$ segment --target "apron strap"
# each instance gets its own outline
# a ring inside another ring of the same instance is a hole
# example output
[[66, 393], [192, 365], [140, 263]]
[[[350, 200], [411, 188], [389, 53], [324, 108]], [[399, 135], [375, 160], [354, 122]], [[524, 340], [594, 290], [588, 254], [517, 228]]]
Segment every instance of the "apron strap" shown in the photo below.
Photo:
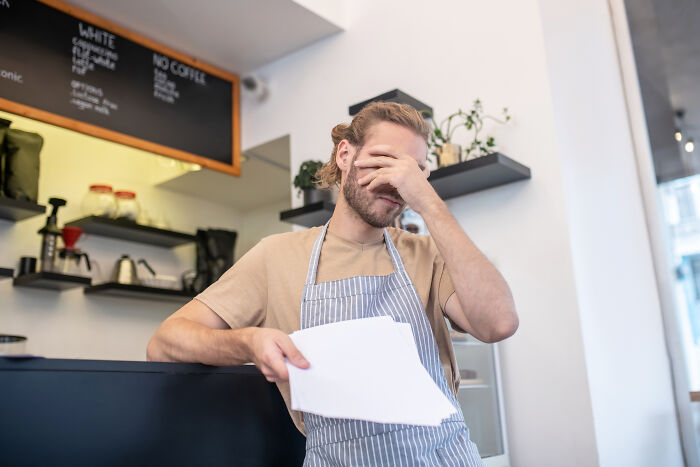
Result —
[[385, 227], [384, 232], [385, 244], [386, 244], [396, 275], [400, 277], [404, 284], [412, 284], [409, 276], [405, 268], [399, 253], [392, 240], [391, 239], [387, 229]]
[[321, 249], [327, 230], [330, 221], [331, 220], [327, 221], [319, 235], [316, 240], [313, 247], [310, 259], [305, 285], [309, 286], [315, 284], [316, 280], [317, 272]]

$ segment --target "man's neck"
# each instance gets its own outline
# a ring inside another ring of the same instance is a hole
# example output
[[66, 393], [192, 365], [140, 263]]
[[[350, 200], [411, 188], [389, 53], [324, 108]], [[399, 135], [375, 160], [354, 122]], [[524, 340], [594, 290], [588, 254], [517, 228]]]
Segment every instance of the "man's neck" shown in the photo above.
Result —
[[328, 230], [334, 234], [344, 239], [364, 244], [373, 243], [381, 240], [383, 236], [383, 229], [371, 226], [362, 219], [349, 205], [341, 192], [339, 195], [337, 203], [329, 224]]

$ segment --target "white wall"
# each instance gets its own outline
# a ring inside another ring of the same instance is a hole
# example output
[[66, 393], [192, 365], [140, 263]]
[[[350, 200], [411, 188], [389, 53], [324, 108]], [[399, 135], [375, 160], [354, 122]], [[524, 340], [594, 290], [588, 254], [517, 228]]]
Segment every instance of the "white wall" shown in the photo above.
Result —
[[239, 258], [254, 246], [260, 239], [273, 234], [291, 231], [293, 226], [290, 224], [279, 221], [279, 212], [290, 209], [289, 201], [285, 200], [278, 202], [269, 204], [241, 214], [242, 225], [239, 231], [235, 253], [237, 258]]
[[256, 145], [276, 134], [291, 133], [292, 168], [307, 158], [326, 158], [331, 151], [330, 130], [335, 123], [348, 120], [347, 106], [396, 87], [433, 106], [439, 117], [469, 104], [479, 96], [487, 108], [496, 112], [508, 105], [514, 117], [512, 126], [497, 131], [504, 153], [532, 168], [534, 179], [457, 199], [448, 203], [463, 227], [498, 265], [513, 288], [522, 323], [517, 335], [502, 344], [505, 402], [512, 461], [514, 466], [597, 466], [598, 459], [570, 245], [565, 203], [539, 10], [536, 1], [412, 2], [408, 10], [404, 1], [349, 1], [347, 31], [255, 71], [270, 82], [270, 97], [265, 104], [246, 103], [243, 108], [242, 132], [246, 146]]
[[540, 0], [556, 126], [557, 142], [562, 168], [573, 258], [599, 456], [601, 466], [683, 466], [659, 301], [643, 205], [609, 9], [606, 1]]

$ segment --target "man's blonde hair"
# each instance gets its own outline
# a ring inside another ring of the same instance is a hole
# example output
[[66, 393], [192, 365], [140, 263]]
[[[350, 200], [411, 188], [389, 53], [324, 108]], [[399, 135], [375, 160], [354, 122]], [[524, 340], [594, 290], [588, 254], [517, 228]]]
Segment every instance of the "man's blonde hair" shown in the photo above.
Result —
[[336, 162], [336, 155], [339, 143], [344, 139], [359, 150], [363, 146], [370, 129], [374, 124], [385, 121], [397, 124], [413, 131], [427, 142], [430, 129], [424, 118], [416, 109], [409, 105], [390, 102], [372, 102], [364, 107], [359, 113], [355, 115], [350, 124], [344, 123], [336, 125], [331, 132], [331, 137], [334, 145], [331, 155], [330, 160], [319, 169], [316, 174], [319, 188], [329, 188], [333, 186], [339, 186], [341, 181], [341, 171]]

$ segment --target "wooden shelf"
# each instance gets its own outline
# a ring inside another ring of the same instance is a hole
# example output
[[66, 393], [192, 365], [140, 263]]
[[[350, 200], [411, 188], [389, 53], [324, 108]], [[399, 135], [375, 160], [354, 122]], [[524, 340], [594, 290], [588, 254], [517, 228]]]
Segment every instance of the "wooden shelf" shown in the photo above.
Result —
[[398, 89], [395, 89], [353, 105], [349, 106], [349, 114], [353, 116], [369, 103], [378, 101], [385, 102], [393, 102], [406, 104], [410, 105], [420, 112], [426, 113], [432, 117], [433, 111], [431, 107], [415, 98]]
[[[444, 200], [531, 178], [531, 173], [529, 168], [500, 153], [494, 153], [468, 161], [441, 168], [431, 173], [428, 180], [440, 197]], [[299, 208], [281, 212], [279, 220], [308, 227], [323, 225], [331, 218], [335, 204], [327, 202], [317, 202]]]
[[320, 201], [318, 202], [309, 204], [302, 207], [290, 210], [284, 211], [280, 213], [280, 221], [286, 222], [303, 226], [310, 227], [324, 225], [330, 218], [335, 208], [335, 204], [327, 201]]
[[16, 286], [36, 288], [56, 290], [64, 290], [79, 287], [89, 286], [91, 282], [91, 278], [80, 276], [74, 276], [51, 272], [36, 272], [38, 273], [26, 274], [16, 277], [13, 281], [13, 285]]
[[73, 226], [82, 228], [85, 232], [96, 235], [124, 240], [169, 248], [192, 242], [197, 238], [190, 234], [162, 229], [144, 225], [125, 219], [112, 219], [99, 216], [89, 216], [72, 221], [65, 224], [67, 226]]
[[531, 173], [529, 168], [500, 153], [495, 153], [484, 156], [438, 169], [431, 174], [428, 180], [441, 198], [444, 200], [531, 178]]
[[10, 198], [0, 195], [0, 219], [4, 219], [14, 221], [18, 221], [43, 214], [46, 210], [46, 207], [29, 201]]
[[13, 277], [14, 270], [10, 268], [0, 268], [0, 279], [5, 278], [9, 278]]
[[185, 302], [194, 297], [192, 294], [179, 290], [153, 287], [138, 285], [125, 284], [114, 282], [109, 282], [88, 287], [84, 289], [84, 294], [89, 295], [101, 295], [122, 297], [164, 301], [164, 300]]

